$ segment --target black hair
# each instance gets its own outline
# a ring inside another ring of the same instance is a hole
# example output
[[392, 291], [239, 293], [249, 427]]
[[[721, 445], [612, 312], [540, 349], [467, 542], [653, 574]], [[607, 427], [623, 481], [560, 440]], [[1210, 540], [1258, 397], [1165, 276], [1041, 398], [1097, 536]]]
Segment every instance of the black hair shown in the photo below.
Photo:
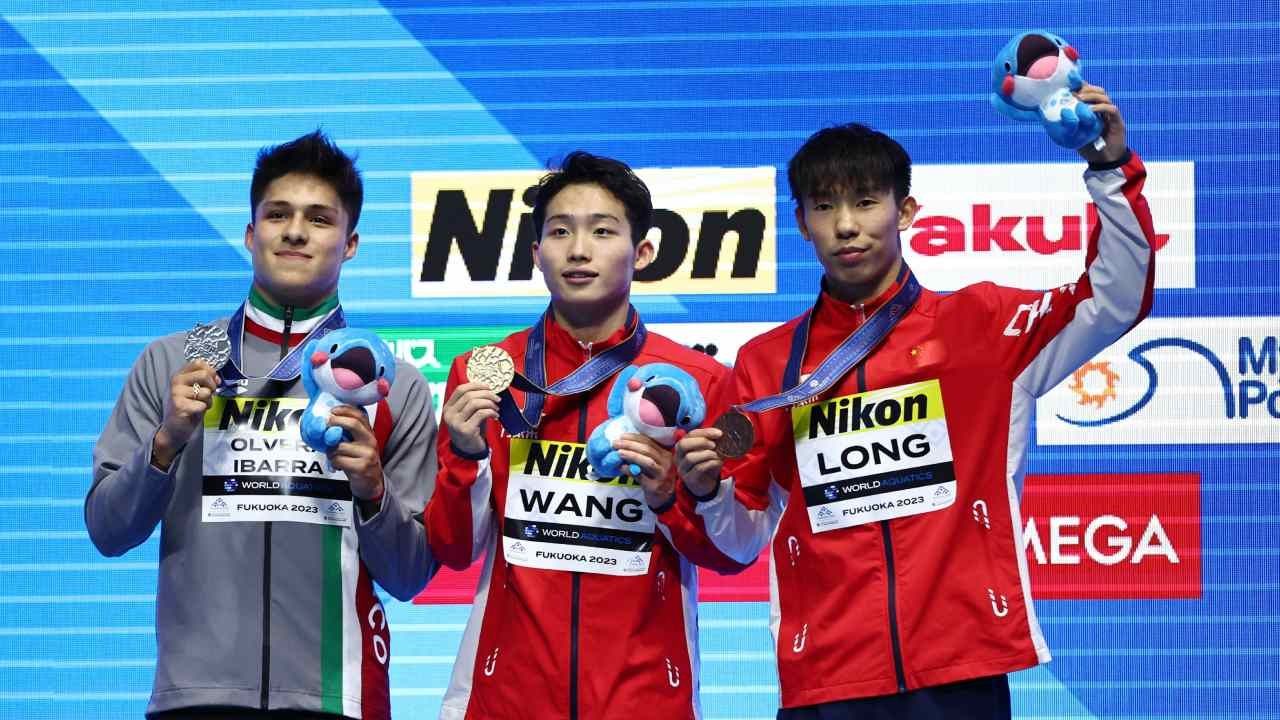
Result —
[[541, 237], [547, 207], [553, 198], [567, 186], [582, 184], [595, 184], [605, 189], [623, 204], [630, 227], [633, 246], [637, 245], [644, 239], [652, 225], [653, 211], [652, 200], [648, 187], [632, 170], [628, 165], [618, 160], [581, 151], [574, 151], [566, 156], [560, 164], [559, 169], [551, 171], [540, 179], [536, 187], [532, 207], [532, 220], [536, 237]]
[[361, 176], [355, 165], [354, 158], [345, 153], [319, 129], [283, 144], [265, 147], [259, 151], [250, 188], [252, 216], [271, 182], [287, 174], [296, 173], [316, 177], [330, 185], [338, 196], [350, 220], [348, 232], [353, 231], [358, 223], [363, 201], [363, 188]]
[[911, 159], [900, 144], [885, 134], [857, 122], [822, 129], [811, 135], [791, 159], [788, 166], [788, 179], [793, 199], [799, 204], [804, 198], [841, 192], [865, 193], [892, 190], [895, 203], [901, 203], [910, 193]]

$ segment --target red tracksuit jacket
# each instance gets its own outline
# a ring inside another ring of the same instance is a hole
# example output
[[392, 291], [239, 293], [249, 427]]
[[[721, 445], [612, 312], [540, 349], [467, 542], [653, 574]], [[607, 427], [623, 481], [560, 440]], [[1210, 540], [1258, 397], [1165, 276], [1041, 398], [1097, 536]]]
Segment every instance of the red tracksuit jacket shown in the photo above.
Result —
[[[706, 544], [688, 539], [696, 533], [683, 514], [669, 509], [655, 520], [649, 569], [643, 574], [624, 576], [542, 568], [508, 562], [508, 553], [520, 551], [522, 532], [545, 532], [551, 525], [574, 520], [573, 511], [591, 512], [577, 502], [556, 523], [542, 522], [540, 531], [507, 514], [531, 494], [512, 489], [512, 456], [532, 457], [528, 439], [506, 437], [497, 421], [486, 427], [489, 452], [479, 459], [463, 457], [451, 444], [448, 429], [442, 426], [439, 437], [440, 471], [425, 515], [430, 543], [438, 561], [460, 570], [484, 553], [487, 557], [440, 717], [495, 720], [541, 718], [700, 718], [697, 689], [696, 568], [681, 553], [685, 545], [706, 552]], [[606, 406], [612, 379], [589, 392], [567, 397], [547, 397], [538, 435], [540, 457], [569, 457], [566, 468], [580, 459], [568, 444], [584, 444], [590, 432], [608, 417]], [[710, 357], [650, 332], [633, 365], [662, 361], [680, 366], [694, 376], [702, 388], [712, 388], [728, 371]], [[623, 340], [624, 330], [591, 347], [583, 346], [553, 321], [546, 321], [546, 380], [558, 381], [586, 360]], [[528, 329], [498, 343], [523, 369]], [[445, 397], [465, 378], [466, 355], [453, 362]], [[564, 554], [594, 554], [590, 546], [563, 545]], [[515, 392], [517, 401], [524, 407], [523, 393]], [[643, 506], [632, 501], [629, 513]], [[710, 554], [693, 560], [713, 561]]]
[[[1153, 228], [1142, 190], [1146, 170], [1134, 154], [1118, 168], [1087, 171], [1084, 178], [1101, 217], [1089, 240], [1085, 272], [1076, 282], [1040, 293], [981, 283], [947, 295], [925, 290], [914, 307], [868, 357], [829, 391], [807, 406], [755, 414], [756, 444], [744, 458], [726, 463], [718, 495], [701, 503], [682, 491], [678, 509], [705, 534], [717, 571], [733, 573], [752, 563], [766, 542], [771, 544], [771, 618], [784, 708], [900, 692], [1022, 669], [1051, 659], [1033, 609], [1020, 533], [1018, 498], [1035, 400], [1143, 318], [1150, 308], [1154, 273]], [[799, 317], [743, 346], [723, 396], [736, 405], [779, 392]], [[804, 377], [897, 289], [862, 307], [850, 307], [822, 293], [816, 307], [800, 373]]]

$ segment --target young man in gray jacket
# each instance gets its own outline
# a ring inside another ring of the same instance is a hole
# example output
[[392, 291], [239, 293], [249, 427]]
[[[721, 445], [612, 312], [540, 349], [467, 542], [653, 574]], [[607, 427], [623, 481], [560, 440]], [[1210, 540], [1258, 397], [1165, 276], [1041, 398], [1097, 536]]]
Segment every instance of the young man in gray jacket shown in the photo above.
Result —
[[298, 374], [306, 341], [345, 324], [337, 296], [340, 268], [356, 254], [363, 184], [352, 160], [319, 131], [260, 152], [251, 187], [252, 220], [243, 239], [252, 256], [253, 280], [248, 299], [233, 315], [212, 323], [227, 332], [201, 347], [183, 331], [152, 342], [135, 364], [94, 451], [94, 481], [84, 504], [90, 539], [104, 555], [117, 556], [142, 543], [161, 525], [156, 621], [158, 655], [149, 718], [346, 717], [373, 720], [389, 717], [389, 627], [372, 580], [401, 600], [415, 596], [435, 569], [421, 519], [436, 465], [435, 423], [428, 385], [416, 369], [400, 361], [389, 396], [368, 408], [336, 407], [328, 423], [344, 428], [348, 438], [325, 456], [302, 443], [296, 424], [308, 400]]

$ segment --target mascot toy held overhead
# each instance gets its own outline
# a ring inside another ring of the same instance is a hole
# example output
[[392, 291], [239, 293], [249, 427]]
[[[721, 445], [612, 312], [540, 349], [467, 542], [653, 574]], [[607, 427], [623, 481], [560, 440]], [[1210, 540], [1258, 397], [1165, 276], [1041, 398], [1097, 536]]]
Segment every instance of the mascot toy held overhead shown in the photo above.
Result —
[[1015, 36], [999, 53], [993, 66], [991, 104], [1000, 112], [1018, 121], [1040, 121], [1053, 141], [1064, 147], [1077, 149], [1092, 142], [1097, 150], [1105, 146], [1100, 137], [1104, 130], [1104, 122], [1087, 104], [1079, 101], [1072, 93], [1083, 85], [1080, 69], [1078, 52], [1061, 37], [1045, 31], [1032, 31]]
[[665, 363], [651, 363], [640, 366], [628, 366], [619, 373], [610, 392], [607, 406], [610, 418], [596, 427], [588, 439], [587, 450], [588, 460], [595, 475], [602, 478], [617, 477], [625, 469], [632, 475], [640, 475], [641, 469], [633, 463], [627, 467], [612, 443], [625, 433], [642, 433], [668, 448], [675, 444], [677, 431], [687, 431], [697, 428], [705, 418], [705, 402], [695, 379], [681, 368]]
[[302, 440], [315, 451], [327, 452], [342, 442], [351, 440], [350, 434], [342, 428], [328, 424], [332, 409], [340, 404], [360, 408], [374, 404], [388, 395], [395, 376], [395, 359], [387, 345], [372, 331], [342, 328], [309, 342], [303, 351], [302, 376], [304, 387], [310, 399], [299, 424]]

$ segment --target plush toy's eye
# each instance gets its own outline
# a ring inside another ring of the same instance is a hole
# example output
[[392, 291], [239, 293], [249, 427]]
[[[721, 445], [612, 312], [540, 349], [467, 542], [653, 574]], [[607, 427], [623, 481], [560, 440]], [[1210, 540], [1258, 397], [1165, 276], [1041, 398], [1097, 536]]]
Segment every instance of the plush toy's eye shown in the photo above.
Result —
[[688, 416], [686, 416], [681, 419], [680, 424], [683, 425], [689, 425], [691, 422], [691, 418]]
[[1055, 38], [1054, 41], [1055, 44], [1059, 46], [1062, 46], [1062, 41], [1059, 39]]
[[651, 375], [646, 379], [646, 383], [647, 382], [653, 381], [656, 377], [656, 375]]
[[1007, 72], [1012, 70], [1012, 66], [1010, 62], [1006, 61], [1004, 64], [1005, 69]]
[[378, 369], [378, 376], [379, 378], [383, 377], [384, 373], [385, 373], [385, 369], [383, 366], [379, 366]]
[[334, 344], [331, 346], [330, 353], [332, 354], [337, 352], [339, 348], [339, 344]]

